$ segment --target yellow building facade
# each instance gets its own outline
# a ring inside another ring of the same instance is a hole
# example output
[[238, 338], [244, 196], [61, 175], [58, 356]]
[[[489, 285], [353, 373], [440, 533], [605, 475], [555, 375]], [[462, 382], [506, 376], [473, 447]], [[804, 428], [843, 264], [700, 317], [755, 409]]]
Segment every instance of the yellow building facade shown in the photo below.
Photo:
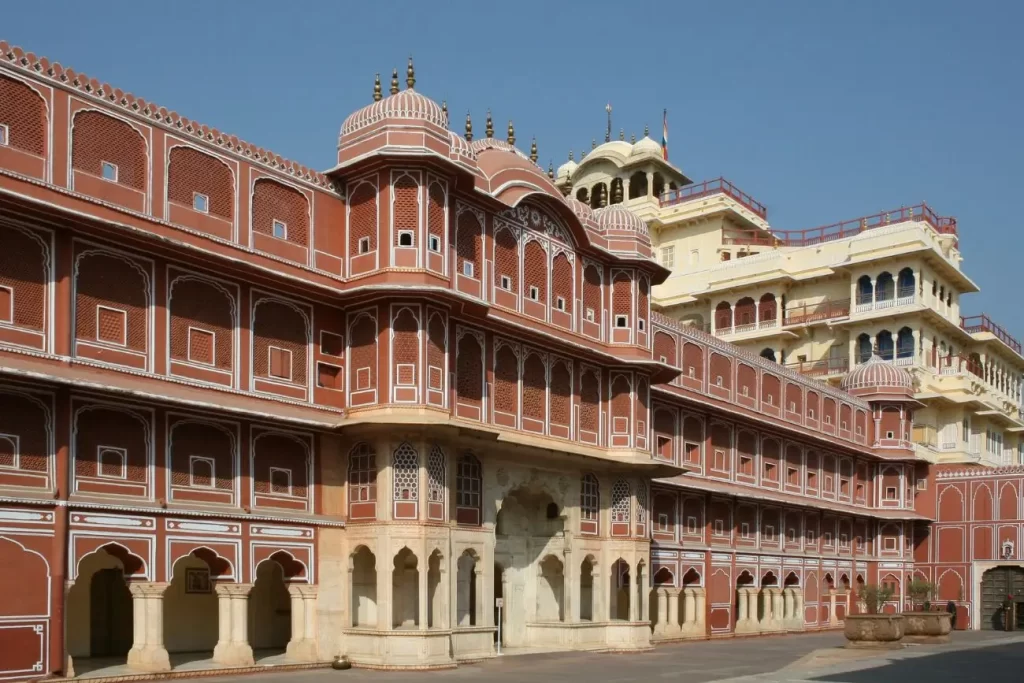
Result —
[[661, 312], [819, 380], [836, 385], [852, 369], [877, 354], [883, 359], [907, 368], [915, 377], [916, 398], [926, 406], [915, 414], [914, 442], [919, 456], [933, 463], [975, 463], [994, 466], [1024, 463], [1024, 415], [1020, 393], [1024, 361], [1021, 344], [987, 315], [973, 315], [971, 302], [961, 298], [980, 290], [964, 271], [955, 218], [942, 216], [926, 204], [895, 209], [808, 230], [777, 230], [769, 223], [767, 207], [723, 178], [695, 183], [663, 158], [660, 145], [646, 135], [639, 141], [612, 140], [595, 146], [578, 161], [571, 159], [556, 172], [556, 183], [564, 192], [595, 207], [621, 203], [647, 221], [657, 257], [673, 274], [653, 291], [653, 303]]

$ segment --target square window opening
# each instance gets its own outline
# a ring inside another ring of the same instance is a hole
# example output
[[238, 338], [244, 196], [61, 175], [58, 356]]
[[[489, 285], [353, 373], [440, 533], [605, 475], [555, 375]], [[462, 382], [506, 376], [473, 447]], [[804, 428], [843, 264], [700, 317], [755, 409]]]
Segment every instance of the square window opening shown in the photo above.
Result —
[[209, 213], [209, 197], [206, 195], [197, 192], [193, 194], [193, 209], [199, 212], [205, 213]]
[[441, 241], [439, 236], [435, 235], [430, 235], [428, 239], [428, 249], [432, 252], [439, 253], [441, 250]]
[[7, 146], [9, 143], [9, 127], [5, 124], [0, 124], [0, 146]]
[[284, 240], [287, 239], [287, 226], [285, 222], [275, 219], [272, 223], [272, 234], [275, 238]]
[[104, 180], [117, 183], [118, 179], [118, 165], [105, 161], [101, 161], [101, 175]]
[[564, 298], [560, 296], [556, 297], [555, 306], [556, 309], [564, 312], [565, 310], [566, 303]]
[[617, 315], [615, 318], [615, 328], [628, 328], [628, 316], [624, 315]]
[[399, 231], [398, 240], [398, 245], [401, 247], [410, 247], [414, 246], [414, 236], [412, 231], [404, 230]]
[[96, 311], [96, 337], [97, 341], [123, 346], [127, 346], [127, 315], [125, 311], [99, 305]]
[[512, 287], [512, 280], [510, 276], [506, 275], [502, 275], [500, 278], [500, 288], [507, 291], [511, 291]]
[[371, 242], [369, 237], [361, 237], [358, 241], [358, 254], [365, 254], [370, 252], [370, 246]]
[[539, 288], [536, 286], [530, 286], [528, 292], [528, 297], [533, 301], [538, 301], [539, 297]]
[[464, 276], [469, 277], [474, 277], [475, 268], [474, 267], [474, 263], [470, 261], [464, 261], [462, 271]]
[[585, 313], [585, 317], [588, 322], [595, 322], [595, 313], [593, 308], [587, 308]]
[[13, 323], [14, 299], [14, 293], [13, 288], [0, 285], [0, 322]]
[[638, 329], [641, 333], [645, 331], [645, 320], [641, 319], [639, 319], [637, 325], [638, 323]]
[[292, 355], [291, 351], [277, 347], [269, 346], [268, 351], [269, 362], [268, 373], [270, 377], [284, 380], [291, 381], [292, 377]]

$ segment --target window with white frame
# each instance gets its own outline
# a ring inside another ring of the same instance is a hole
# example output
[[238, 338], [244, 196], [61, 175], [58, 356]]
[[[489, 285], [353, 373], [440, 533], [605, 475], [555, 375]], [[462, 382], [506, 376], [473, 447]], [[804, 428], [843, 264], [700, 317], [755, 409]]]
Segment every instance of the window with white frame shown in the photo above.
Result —
[[528, 297], [533, 301], [538, 301], [539, 297], [539, 288], [536, 286], [530, 286], [528, 290]]
[[444, 502], [445, 498], [446, 462], [446, 457], [444, 451], [436, 444], [432, 446], [428, 456], [427, 468], [428, 480], [428, 498], [429, 502]]
[[595, 322], [595, 312], [593, 308], [587, 308], [585, 312], [585, 319], [589, 322]]
[[127, 451], [123, 448], [107, 446], [99, 446], [97, 449], [97, 476], [107, 478], [126, 479], [127, 475]]
[[643, 332], [645, 331], [645, 320], [641, 318], [642, 319], [638, 319], [637, 323], [638, 331]]
[[688, 516], [686, 522], [686, 530], [687, 534], [694, 535], [698, 533], [698, 522], [696, 516]]
[[203, 456], [191, 455], [189, 458], [189, 483], [191, 487], [206, 488], [215, 488], [215, 461], [211, 458]]
[[775, 532], [774, 527], [770, 525], [766, 525], [764, 528], [763, 535], [764, 540], [771, 542], [775, 542]]
[[647, 524], [647, 510], [648, 506], [647, 501], [647, 488], [645, 483], [641, 481], [637, 483], [636, 494], [636, 509], [637, 525]]
[[269, 471], [270, 485], [270, 491], [273, 494], [288, 495], [293, 495], [292, 474], [291, 469], [274, 467], [270, 467]]
[[612, 489], [612, 522], [630, 523], [630, 491], [628, 483], [624, 480], [620, 479], [615, 482]]
[[14, 299], [14, 292], [12, 287], [0, 285], [0, 322], [13, 323]]
[[629, 317], [626, 315], [615, 315], [615, 327], [620, 328], [629, 328]]
[[466, 453], [460, 456], [457, 462], [456, 483], [456, 502], [458, 506], [471, 508], [480, 509], [482, 500], [481, 495], [481, 482], [482, 478], [480, 462], [474, 455]]
[[662, 266], [670, 269], [674, 267], [674, 246], [661, 247], [660, 256], [660, 262]]
[[512, 287], [512, 280], [510, 276], [506, 275], [501, 275], [500, 280], [500, 288], [507, 291], [511, 291]]
[[9, 127], [5, 124], [0, 124], [0, 146], [9, 146]]
[[17, 435], [0, 433], [0, 469], [19, 469], [20, 463], [20, 440]]
[[419, 461], [417, 452], [409, 443], [402, 443], [393, 453], [392, 469], [393, 489], [394, 501], [418, 501]]
[[370, 249], [370, 237], [359, 237], [357, 244], [357, 248], [358, 254], [364, 254], [369, 253]]
[[123, 346], [127, 346], [127, 311], [101, 305], [96, 307], [96, 341]]
[[209, 200], [208, 196], [197, 192], [193, 193], [193, 209], [199, 212], [205, 213], [209, 213]]
[[414, 235], [413, 231], [407, 230], [401, 230], [398, 234], [398, 246], [403, 247], [410, 247], [414, 246]]
[[188, 361], [211, 366], [215, 364], [215, 334], [212, 332], [193, 327], [189, 327], [188, 332]]
[[116, 183], [118, 180], [118, 166], [111, 162], [101, 161], [101, 177], [105, 180]]
[[439, 236], [435, 235], [430, 235], [428, 239], [428, 249], [432, 252], [439, 253], [441, 250], [441, 241]]
[[557, 296], [555, 302], [555, 308], [560, 311], [565, 311], [566, 303], [564, 297]]
[[714, 522], [713, 531], [713, 535], [718, 536], [725, 536], [724, 526], [724, 522], [720, 519], [716, 519]]
[[287, 224], [280, 220], [274, 219], [272, 222], [272, 236], [278, 239], [284, 240], [287, 239]]
[[896, 487], [885, 487], [885, 500], [896, 500], [898, 497], [898, 491]]
[[599, 516], [600, 506], [599, 482], [595, 475], [589, 473], [584, 475], [581, 479], [580, 499], [581, 505], [581, 519], [588, 521], [597, 521]]
[[268, 373], [271, 378], [280, 379], [291, 381], [292, 377], [292, 354], [290, 350], [280, 348], [273, 346], [268, 346]]
[[474, 263], [470, 261], [464, 261], [462, 271], [464, 276], [469, 277], [474, 277]]
[[740, 532], [741, 538], [745, 539], [749, 539], [751, 537], [749, 524], [744, 522], [740, 525], [741, 527]]

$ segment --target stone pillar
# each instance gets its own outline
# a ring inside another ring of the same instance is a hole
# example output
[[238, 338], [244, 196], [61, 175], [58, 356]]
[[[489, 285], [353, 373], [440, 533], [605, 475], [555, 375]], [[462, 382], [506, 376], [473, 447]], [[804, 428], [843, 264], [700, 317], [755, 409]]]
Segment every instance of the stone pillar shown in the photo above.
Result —
[[629, 622], [635, 622], [640, 620], [640, 607], [638, 604], [640, 601], [638, 595], [634, 591], [634, 587], [638, 578], [631, 571], [630, 576], [630, 581], [626, 584], [626, 589], [628, 597], [629, 610], [627, 618]]
[[773, 615], [773, 604], [771, 588], [763, 588], [759, 594], [762, 607], [762, 617], [759, 622], [759, 630], [766, 631], [774, 630], [775, 621]]
[[736, 633], [756, 633], [758, 630], [757, 613], [757, 597], [758, 593], [756, 588], [742, 587], [738, 589], [739, 595], [739, 607], [737, 613]]
[[[563, 621], [574, 623], [579, 622], [579, 613], [577, 605], [579, 604], [579, 572], [577, 567], [574, 571], [573, 555], [571, 547], [566, 547], [563, 551], [562, 609]], [[566, 541], [571, 544], [571, 537]]]
[[683, 621], [681, 629], [684, 636], [691, 637], [698, 637], [703, 636], [702, 617], [699, 607], [699, 593], [703, 589], [695, 588], [685, 588]]
[[654, 197], [653, 190], [653, 177], [654, 173], [651, 171], [646, 172], [647, 182], [647, 197], [650, 198]]
[[794, 588], [786, 588], [783, 592], [784, 627], [788, 630], [792, 630], [793, 628], [795, 611], [795, 603]]
[[668, 610], [667, 619], [668, 630], [673, 633], [678, 633], [680, 630], [679, 599], [683, 589], [675, 588], [667, 589]]
[[785, 630], [785, 614], [783, 592], [781, 588], [776, 587], [771, 589], [771, 593], [773, 606], [773, 612], [775, 623], [776, 630]]
[[664, 588], [657, 588], [655, 591], [657, 602], [657, 620], [654, 629], [654, 634], [663, 635], [667, 632], [669, 624], [668, 619], [668, 590]]
[[706, 635], [706, 594], [704, 588], [698, 587], [693, 589], [694, 592], [696, 617], [695, 622], [697, 630], [701, 636]]
[[794, 618], [799, 630], [805, 630], [805, 613], [804, 596], [802, 588], [794, 588], [795, 610]]
[[129, 668], [141, 671], [154, 672], [171, 671], [169, 656], [164, 644], [163, 623], [163, 595], [169, 583], [133, 582], [129, 586], [133, 601], [133, 645], [128, 654], [127, 663]]
[[289, 660], [308, 662], [314, 662], [318, 661], [316, 621], [317, 586], [305, 584], [289, 584], [288, 589], [291, 600], [291, 636], [286, 649], [286, 655]]
[[837, 592], [834, 588], [829, 590], [828, 596], [829, 600], [829, 627], [838, 627], [839, 623], [836, 611], [836, 600]]
[[216, 663], [231, 666], [254, 666], [252, 649], [247, 639], [248, 615], [248, 597], [252, 584], [218, 583], [215, 589], [218, 597], [219, 637], [214, 652], [213, 659]]

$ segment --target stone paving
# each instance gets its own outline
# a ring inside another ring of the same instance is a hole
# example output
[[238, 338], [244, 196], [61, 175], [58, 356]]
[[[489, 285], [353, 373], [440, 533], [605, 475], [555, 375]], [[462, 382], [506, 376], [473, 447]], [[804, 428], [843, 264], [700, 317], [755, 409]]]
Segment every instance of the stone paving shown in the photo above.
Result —
[[347, 681], [382, 683], [402, 682], [441, 683], [484, 680], [490, 683], [555, 681], [597, 683], [655, 683], [666, 680], [688, 683], [872, 683], [959, 683], [963, 681], [989, 681], [993, 683], [1024, 681], [1024, 637], [1000, 632], [954, 632], [951, 644], [935, 646], [911, 646], [899, 651], [874, 652], [841, 648], [845, 641], [841, 632], [701, 641], [658, 646], [654, 651], [640, 654], [560, 653], [503, 656], [449, 670], [430, 672], [392, 672], [355, 669], [341, 672], [325, 669], [268, 672], [251, 675], [210, 676], [210, 683], [340, 683]]

